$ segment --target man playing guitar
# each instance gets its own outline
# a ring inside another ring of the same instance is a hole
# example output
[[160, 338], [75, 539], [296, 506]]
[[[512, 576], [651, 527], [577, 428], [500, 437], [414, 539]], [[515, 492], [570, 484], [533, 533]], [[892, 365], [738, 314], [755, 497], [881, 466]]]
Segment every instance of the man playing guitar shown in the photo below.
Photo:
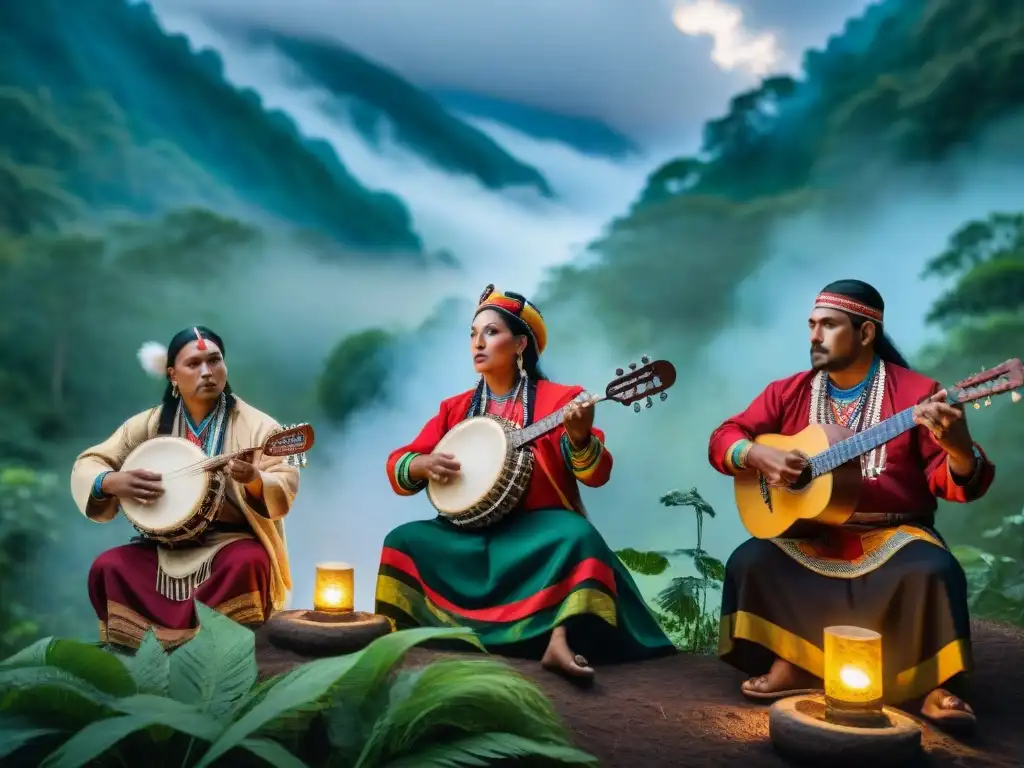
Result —
[[812, 424], [837, 424], [859, 432], [907, 408], [914, 408], [914, 428], [862, 456], [860, 501], [846, 526], [826, 528], [808, 538], [750, 539], [729, 557], [723, 591], [720, 657], [752, 676], [741, 688], [748, 698], [770, 701], [821, 686], [824, 627], [849, 623], [882, 633], [886, 698], [894, 704], [923, 698], [922, 715], [944, 727], [972, 728], [976, 717], [965, 700], [964, 679], [972, 664], [965, 574], [933, 527], [938, 498], [963, 503], [982, 497], [994, 479], [994, 467], [970, 437], [962, 408], [949, 405], [937, 382], [912, 371], [883, 332], [884, 303], [875, 288], [854, 279], [832, 283], [819, 294], [809, 318], [811, 370], [772, 383], [741, 413], [725, 421], [710, 437], [709, 459], [723, 475], [755, 470], [772, 486], [788, 486], [797, 481], [808, 462], [803, 455], [751, 442], [764, 434], [794, 435]]

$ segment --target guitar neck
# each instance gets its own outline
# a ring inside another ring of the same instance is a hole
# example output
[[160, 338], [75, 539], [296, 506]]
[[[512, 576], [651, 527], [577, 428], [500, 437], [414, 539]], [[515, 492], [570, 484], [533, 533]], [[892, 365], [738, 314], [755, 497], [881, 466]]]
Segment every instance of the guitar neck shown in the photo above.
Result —
[[[556, 428], [563, 422], [566, 412], [575, 401], [575, 400], [527, 427], [511, 432], [510, 441], [513, 448], [519, 448], [529, 443]], [[590, 399], [595, 403], [608, 398], [603, 396]]]
[[849, 461], [871, 451], [910, 430], [915, 426], [913, 412], [915, 408], [911, 407], [867, 429], [839, 442], [811, 459], [812, 474], [816, 477], [826, 474]]

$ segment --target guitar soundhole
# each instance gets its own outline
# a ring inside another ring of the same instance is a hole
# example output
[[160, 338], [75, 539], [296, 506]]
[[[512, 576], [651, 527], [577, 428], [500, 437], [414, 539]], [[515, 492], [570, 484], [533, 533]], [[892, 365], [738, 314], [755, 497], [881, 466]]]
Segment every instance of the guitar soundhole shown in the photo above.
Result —
[[788, 489], [792, 492], [800, 492], [806, 489], [813, 479], [811, 466], [807, 465], [804, 469], [801, 474], [794, 483], [790, 485]]

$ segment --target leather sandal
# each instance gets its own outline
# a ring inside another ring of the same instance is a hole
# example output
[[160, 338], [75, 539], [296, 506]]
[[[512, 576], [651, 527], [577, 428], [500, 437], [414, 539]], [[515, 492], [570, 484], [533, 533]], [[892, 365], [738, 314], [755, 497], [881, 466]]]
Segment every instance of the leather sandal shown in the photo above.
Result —
[[744, 682], [741, 687], [742, 695], [751, 700], [761, 702], [772, 702], [793, 696], [814, 694], [820, 692], [820, 689], [812, 688], [795, 688], [776, 691], [760, 691], [755, 689], [766, 684], [769, 675], [762, 675], [750, 679]]

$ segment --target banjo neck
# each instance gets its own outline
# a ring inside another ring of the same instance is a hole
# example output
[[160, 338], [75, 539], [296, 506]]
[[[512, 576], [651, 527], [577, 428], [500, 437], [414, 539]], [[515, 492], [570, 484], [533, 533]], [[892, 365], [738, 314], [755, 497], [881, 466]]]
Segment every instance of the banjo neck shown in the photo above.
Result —
[[594, 395], [582, 400], [576, 399], [554, 412], [525, 428], [510, 431], [509, 438], [512, 447], [517, 449], [529, 443], [556, 428], [563, 422], [565, 414], [572, 405], [578, 402], [588, 402], [592, 404], [608, 399], [606, 395]]

